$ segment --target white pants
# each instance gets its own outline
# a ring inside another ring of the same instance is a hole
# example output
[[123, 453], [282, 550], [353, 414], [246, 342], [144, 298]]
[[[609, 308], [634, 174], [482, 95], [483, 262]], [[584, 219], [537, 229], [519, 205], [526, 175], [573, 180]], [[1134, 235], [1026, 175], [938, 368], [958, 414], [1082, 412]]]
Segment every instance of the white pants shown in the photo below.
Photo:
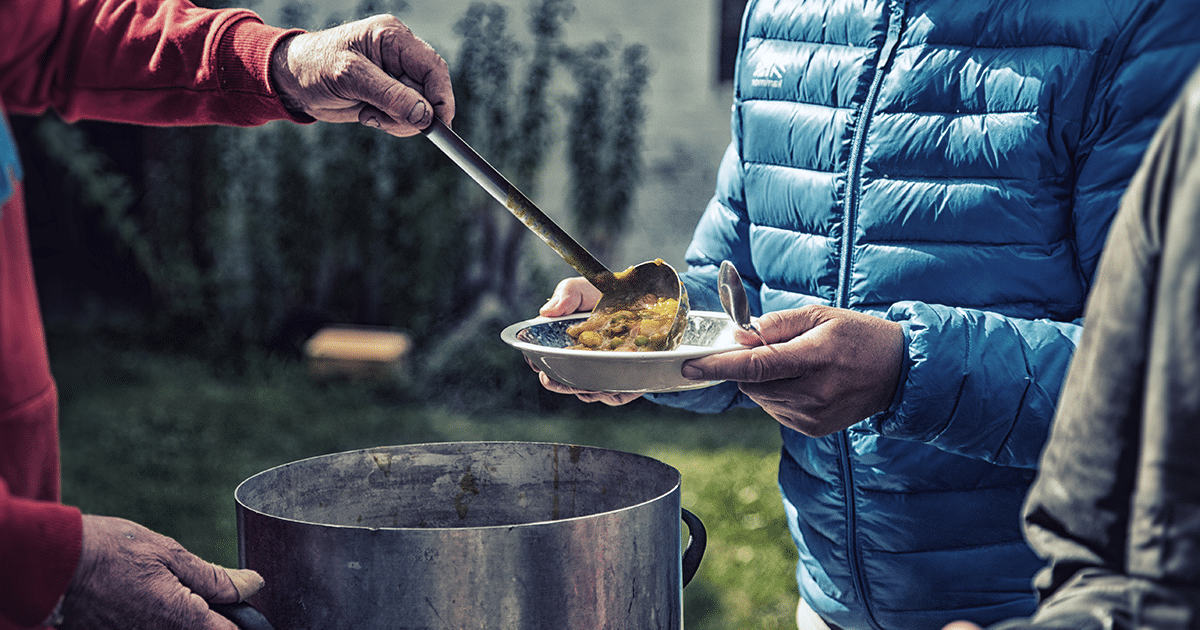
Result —
[[797, 610], [797, 626], [798, 630], [831, 630], [829, 625], [801, 598]]

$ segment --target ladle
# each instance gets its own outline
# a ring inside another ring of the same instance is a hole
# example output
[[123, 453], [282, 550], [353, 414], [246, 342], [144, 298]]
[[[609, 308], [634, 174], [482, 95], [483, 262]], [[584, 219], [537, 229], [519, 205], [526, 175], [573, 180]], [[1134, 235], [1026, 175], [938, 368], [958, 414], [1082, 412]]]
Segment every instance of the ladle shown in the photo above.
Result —
[[686, 325], [689, 305], [686, 290], [674, 269], [660, 259], [642, 263], [615, 274], [572, 238], [443, 122], [435, 116], [433, 123], [423, 132], [429, 139], [465, 172], [556, 252], [603, 294], [594, 310], [598, 312], [612, 308], [624, 308], [649, 294], [662, 298], [677, 299], [679, 306], [665, 347], [654, 349], [671, 350], [677, 347]]

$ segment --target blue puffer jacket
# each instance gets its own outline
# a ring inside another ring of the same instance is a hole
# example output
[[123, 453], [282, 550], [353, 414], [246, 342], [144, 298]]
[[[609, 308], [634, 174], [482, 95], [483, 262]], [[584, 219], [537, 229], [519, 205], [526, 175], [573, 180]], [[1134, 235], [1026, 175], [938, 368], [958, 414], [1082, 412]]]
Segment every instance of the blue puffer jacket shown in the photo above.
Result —
[[[846, 629], [936, 629], [959, 617], [985, 623], [1030, 613], [1036, 602], [1030, 579], [1041, 563], [1023, 542], [1019, 515], [1079, 332], [1083, 303], [1117, 203], [1158, 122], [1200, 57], [1200, 1], [1182, 0], [751, 0], [744, 21], [732, 119], [733, 140], [719, 171], [717, 193], [704, 214], [689, 248], [687, 282], [694, 309], [720, 310], [715, 293], [716, 266], [725, 258], [737, 264], [760, 312], [820, 304], [860, 310], [903, 323], [907, 338], [907, 369], [891, 409], [837, 434], [813, 439], [785, 428], [779, 480], [800, 558], [797, 574], [802, 595], [825, 619]], [[747, 402], [730, 383], [696, 392], [652, 396], [661, 403], [716, 412]]]

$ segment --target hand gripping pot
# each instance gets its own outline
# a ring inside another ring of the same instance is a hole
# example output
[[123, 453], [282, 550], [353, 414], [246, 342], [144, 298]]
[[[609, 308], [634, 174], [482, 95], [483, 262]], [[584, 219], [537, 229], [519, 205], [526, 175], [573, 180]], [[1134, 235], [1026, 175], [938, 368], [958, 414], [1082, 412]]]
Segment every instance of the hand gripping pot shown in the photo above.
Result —
[[[242, 627], [299, 630], [423, 629], [427, 628], [641, 630], [682, 628], [682, 588], [697, 571], [705, 546], [705, 531], [699, 519], [681, 508], [679, 471], [654, 459], [613, 450], [557, 444], [464, 442], [383, 447], [328, 455], [287, 464], [248, 478], [235, 490], [241, 566], [259, 571], [267, 583], [250, 603], [220, 609]], [[690, 536], [683, 551], [681, 516]]]

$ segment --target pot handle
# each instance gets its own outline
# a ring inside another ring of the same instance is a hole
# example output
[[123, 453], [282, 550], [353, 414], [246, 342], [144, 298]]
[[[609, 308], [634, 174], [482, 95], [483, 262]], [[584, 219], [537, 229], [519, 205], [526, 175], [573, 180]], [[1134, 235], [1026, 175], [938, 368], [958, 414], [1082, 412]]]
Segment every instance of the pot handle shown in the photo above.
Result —
[[241, 602], [232, 604], [210, 604], [210, 608], [229, 619], [241, 630], [274, 630], [273, 626], [260, 612], [247, 602]]
[[699, 518], [686, 509], [681, 508], [681, 516], [688, 529], [689, 539], [682, 557], [682, 585], [686, 587], [698, 571], [707, 543], [707, 539], [705, 527]]

